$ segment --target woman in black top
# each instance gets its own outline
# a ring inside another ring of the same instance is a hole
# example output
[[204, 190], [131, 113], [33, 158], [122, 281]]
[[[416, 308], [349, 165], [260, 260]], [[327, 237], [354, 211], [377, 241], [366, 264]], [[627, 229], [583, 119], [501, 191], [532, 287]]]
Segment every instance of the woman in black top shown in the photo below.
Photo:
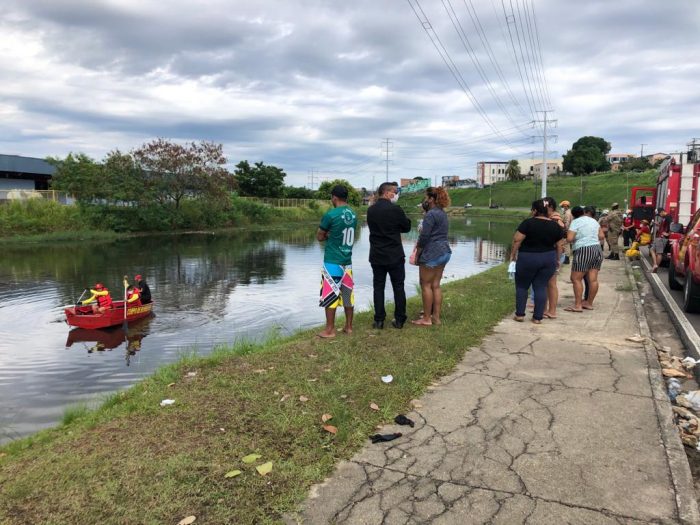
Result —
[[541, 324], [547, 299], [547, 284], [559, 266], [559, 257], [563, 248], [563, 232], [557, 223], [549, 219], [547, 207], [543, 199], [539, 199], [532, 204], [533, 217], [524, 220], [518, 227], [513, 239], [513, 244], [511, 252], [511, 261], [517, 261], [515, 277], [516, 293], [516, 309], [514, 320], [522, 322], [525, 317], [525, 313], [528, 291], [531, 285], [534, 293], [534, 303], [533, 323]]

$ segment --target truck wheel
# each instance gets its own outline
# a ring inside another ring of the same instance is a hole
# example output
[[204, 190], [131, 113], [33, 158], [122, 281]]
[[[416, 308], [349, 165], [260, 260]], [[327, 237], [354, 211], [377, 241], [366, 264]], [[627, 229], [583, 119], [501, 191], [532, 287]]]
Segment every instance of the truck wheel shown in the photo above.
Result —
[[668, 282], [670, 289], [675, 290], [682, 290], [683, 286], [677, 281], [675, 267], [672, 260], [669, 265], [668, 274]]
[[683, 309], [689, 313], [696, 313], [700, 311], [700, 287], [693, 280], [690, 270], [689, 268], [686, 276], [684, 288]]

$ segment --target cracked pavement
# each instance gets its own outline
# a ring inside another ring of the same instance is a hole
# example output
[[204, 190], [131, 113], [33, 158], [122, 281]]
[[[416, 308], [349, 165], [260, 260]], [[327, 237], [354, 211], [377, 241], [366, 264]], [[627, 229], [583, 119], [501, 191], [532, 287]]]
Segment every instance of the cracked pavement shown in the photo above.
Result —
[[341, 462], [332, 476], [322, 484], [313, 487], [302, 511], [286, 518], [288, 523], [398, 524], [543, 523], [609, 524], [630, 523], [699, 523], [689, 469], [680, 440], [672, 427], [671, 412], [651, 343], [633, 343], [624, 339], [635, 334], [650, 335], [636, 292], [622, 290], [628, 282], [623, 263], [606, 261], [600, 274], [601, 284], [595, 310], [582, 313], [564, 312], [573, 297], [568, 278], [569, 266], [559, 278], [559, 318], [536, 325], [504, 319], [478, 347], [470, 349], [455, 370], [421, 398], [423, 407], [406, 414], [416, 422], [415, 428], [386, 425], [381, 433], [401, 431], [404, 437], [391, 442], [367, 445], [349, 461]]

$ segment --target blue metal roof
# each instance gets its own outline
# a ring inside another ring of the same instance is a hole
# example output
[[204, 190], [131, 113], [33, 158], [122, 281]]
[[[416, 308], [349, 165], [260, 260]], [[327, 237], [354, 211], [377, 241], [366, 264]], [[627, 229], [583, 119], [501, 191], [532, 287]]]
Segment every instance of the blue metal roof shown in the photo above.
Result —
[[26, 157], [14, 155], [6, 155], [0, 154], [0, 172], [48, 175], [51, 176], [56, 172], [55, 167], [44, 160], [39, 158]]

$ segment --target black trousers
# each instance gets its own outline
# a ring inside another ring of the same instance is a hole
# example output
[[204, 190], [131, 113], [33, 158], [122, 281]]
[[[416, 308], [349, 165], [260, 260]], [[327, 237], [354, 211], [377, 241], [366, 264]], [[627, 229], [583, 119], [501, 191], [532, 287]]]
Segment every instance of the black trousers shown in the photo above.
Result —
[[373, 278], [374, 321], [384, 321], [386, 317], [385, 304], [385, 287], [387, 274], [389, 275], [393, 291], [395, 306], [394, 317], [398, 323], [403, 323], [407, 320], [406, 309], [406, 297], [404, 288], [405, 274], [405, 260], [393, 265], [380, 265], [372, 264]]

